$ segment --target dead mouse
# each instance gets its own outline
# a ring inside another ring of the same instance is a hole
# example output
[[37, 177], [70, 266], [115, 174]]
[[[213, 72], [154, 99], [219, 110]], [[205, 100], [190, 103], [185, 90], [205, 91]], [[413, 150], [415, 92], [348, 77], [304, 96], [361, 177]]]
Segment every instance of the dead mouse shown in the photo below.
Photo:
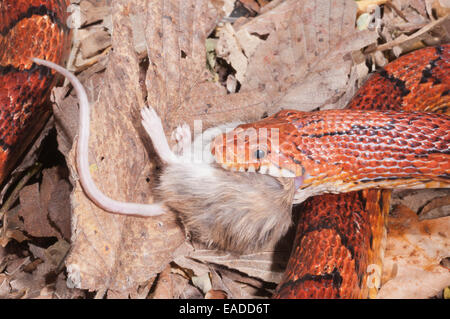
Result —
[[[74, 75], [64, 68], [47, 61], [34, 58], [34, 62], [52, 68], [66, 77], [72, 84], [79, 99], [80, 117], [77, 156], [77, 168], [82, 188], [88, 197], [97, 205], [107, 212], [138, 216], [155, 216], [164, 213], [167, 206], [178, 213], [187, 229], [195, 238], [212, 247], [239, 253], [250, 252], [274, 245], [287, 231], [291, 223], [291, 210], [295, 190], [293, 178], [275, 178], [269, 175], [226, 171], [209, 159], [200, 162], [193, 159], [186, 151], [176, 154], [170, 149], [160, 118], [152, 108], [144, 108], [141, 112], [143, 126], [150, 137], [156, 152], [164, 164], [158, 185], [155, 190], [159, 202], [152, 204], [121, 202], [109, 198], [98, 189], [90, 175], [88, 157], [89, 126], [90, 106], [83, 86]], [[179, 144], [190, 145], [191, 139], [189, 127], [183, 125], [176, 129]], [[204, 146], [208, 144], [214, 136], [203, 141]]]

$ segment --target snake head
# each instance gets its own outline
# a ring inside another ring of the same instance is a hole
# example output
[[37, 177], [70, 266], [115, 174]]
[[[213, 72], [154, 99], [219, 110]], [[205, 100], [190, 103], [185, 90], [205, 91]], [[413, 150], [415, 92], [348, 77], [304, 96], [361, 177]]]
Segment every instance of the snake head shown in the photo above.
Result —
[[217, 163], [221, 164], [223, 168], [234, 171], [247, 172], [257, 172], [277, 177], [292, 177], [301, 176], [303, 173], [301, 166], [294, 162], [294, 159], [289, 156], [289, 152], [284, 152], [284, 147], [280, 148], [280, 136], [283, 136], [288, 128], [284, 122], [278, 122], [272, 118], [268, 118], [261, 121], [249, 124], [244, 124], [237, 127], [231, 131], [220, 135], [216, 137], [211, 145], [212, 147], [211, 151], [214, 156]]

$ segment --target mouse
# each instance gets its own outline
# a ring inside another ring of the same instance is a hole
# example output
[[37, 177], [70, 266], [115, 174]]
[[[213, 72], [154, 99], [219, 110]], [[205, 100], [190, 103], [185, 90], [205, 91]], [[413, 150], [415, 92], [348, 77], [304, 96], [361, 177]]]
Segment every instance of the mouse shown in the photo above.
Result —
[[[176, 139], [179, 150], [175, 153], [170, 147], [161, 120], [152, 107], [144, 107], [141, 111], [142, 125], [152, 141], [155, 152], [163, 164], [158, 182], [153, 191], [157, 200], [153, 204], [121, 202], [106, 196], [95, 184], [89, 170], [88, 150], [90, 111], [90, 105], [84, 88], [75, 75], [63, 67], [45, 60], [33, 58], [34, 63], [46, 66], [60, 73], [70, 81], [79, 100], [80, 116], [76, 157], [77, 170], [81, 187], [90, 200], [105, 211], [112, 213], [144, 217], [158, 216], [170, 209], [177, 213], [186, 229], [193, 239], [200, 241], [209, 247], [235, 253], [250, 253], [272, 247], [286, 234], [292, 223], [292, 208], [295, 191], [295, 181], [291, 178], [276, 177], [252, 172], [236, 172], [225, 170], [215, 162], [211, 153], [207, 151], [200, 161], [191, 150], [192, 140], [189, 125], [182, 124], [176, 128], [173, 135]], [[194, 139], [193, 146], [201, 139], [202, 149], [209, 150], [212, 139], [229, 128], [234, 127], [241, 123], [229, 123], [205, 131]]]

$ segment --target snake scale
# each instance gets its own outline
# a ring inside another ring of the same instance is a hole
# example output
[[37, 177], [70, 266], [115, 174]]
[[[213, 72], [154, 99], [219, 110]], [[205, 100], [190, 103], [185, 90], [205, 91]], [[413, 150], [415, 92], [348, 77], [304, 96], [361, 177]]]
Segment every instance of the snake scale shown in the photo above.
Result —
[[[282, 133], [280, 146], [284, 154], [288, 154], [275, 170], [260, 164], [271, 148], [251, 152], [247, 149], [248, 157], [244, 161], [248, 164], [252, 155], [256, 157], [255, 165], [242, 168], [282, 175], [280, 171], [296, 176], [298, 191], [316, 188], [307, 197], [326, 190], [317, 186], [327, 184], [331, 192], [346, 191], [346, 194], [327, 194], [310, 198], [303, 203], [293, 250], [283, 279], [276, 291], [274, 298], [346, 298], [365, 297], [369, 294], [367, 266], [379, 263], [384, 221], [389, 205], [389, 191], [378, 190], [350, 191], [361, 188], [376, 187], [447, 187], [449, 182], [449, 62], [449, 44], [432, 48], [426, 48], [401, 57], [371, 77], [350, 102], [347, 108], [354, 111], [331, 111], [306, 114], [285, 110], [258, 123], [250, 123], [246, 127], [278, 127]], [[0, 7], [0, 171], [0, 183], [5, 179], [50, 114], [50, 110], [44, 102], [56, 80], [53, 72], [30, 62], [31, 56], [59, 63], [63, 60], [69, 47], [70, 33], [64, 22], [67, 17], [66, 9], [69, 1], [49, 0], [18, 1], [4, 0]], [[313, 151], [318, 145], [327, 150], [323, 158]], [[415, 113], [403, 113], [398, 110], [415, 111]], [[334, 123], [334, 126], [323, 126], [322, 123]], [[336, 189], [331, 189], [336, 183], [341, 185]], [[330, 161], [331, 154], [339, 155]], [[437, 115], [422, 112], [433, 112]]]
[[235, 130], [217, 137], [212, 149], [217, 161], [225, 168], [237, 171], [252, 171], [296, 179], [296, 201], [302, 202], [309, 197], [326, 193], [345, 193], [340, 195], [330, 194], [312, 197], [302, 204], [295, 241], [285, 274], [275, 293], [275, 298], [361, 298], [375, 295], [374, 276], [380, 276], [380, 270], [373, 266], [380, 266], [384, 227], [384, 218], [389, 208], [389, 192], [366, 188], [413, 188], [450, 187], [450, 94], [450, 45], [424, 48], [402, 56], [371, 76], [358, 91], [345, 110], [335, 110], [312, 112], [304, 112], [293, 110], [283, 110], [258, 122], [238, 126]]

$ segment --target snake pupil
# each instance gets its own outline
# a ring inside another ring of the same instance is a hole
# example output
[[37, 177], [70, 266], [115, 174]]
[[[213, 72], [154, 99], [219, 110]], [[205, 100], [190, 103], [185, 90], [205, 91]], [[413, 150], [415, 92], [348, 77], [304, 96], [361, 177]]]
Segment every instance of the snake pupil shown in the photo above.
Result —
[[259, 150], [259, 149], [255, 151], [255, 155], [256, 159], [260, 159], [264, 158], [265, 154], [266, 153], [262, 150]]

